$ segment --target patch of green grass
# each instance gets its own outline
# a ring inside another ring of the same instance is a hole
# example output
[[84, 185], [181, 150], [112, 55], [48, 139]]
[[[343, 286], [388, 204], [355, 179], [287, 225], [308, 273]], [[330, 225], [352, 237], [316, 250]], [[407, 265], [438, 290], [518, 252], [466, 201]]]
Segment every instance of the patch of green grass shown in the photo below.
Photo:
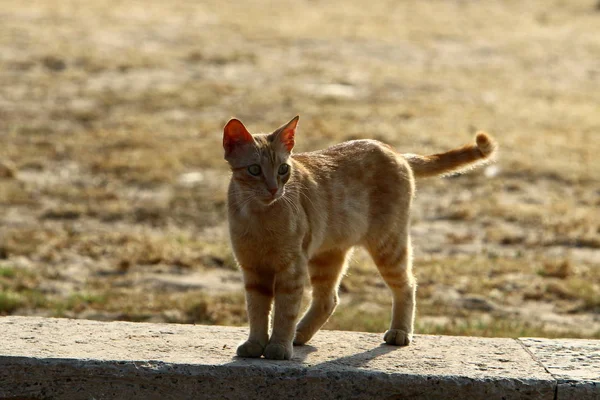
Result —
[[[417, 318], [415, 331], [420, 334], [491, 337], [508, 337], [512, 338], [525, 337], [538, 337], [555, 338], [560, 337], [583, 338], [590, 338], [590, 335], [584, 335], [580, 332], [576, 331], [557, 331], [546, 329], [543, 325], [515, 319], [481, 319], [474, 316], [467, 319], [455, 319], [447, 324], [420, 323]], [[600, 338], [600, 331], [593, 333], [591, 338]]]
[[600, 311], [600, 286], [598, 283], [585, 279], [575, 277], [567, 280], [566, 285], [569, 291], [575, 295], [578, 299], [582, 301], [582, 309], [590, 311]]
[[51, 302], [50, 301], [45, 294], [35, 289], [25, 289], [19, 293], [24, 297], [26, 305], [31, 308], [38, 309], [45, 309], [51, 306]]
[[247, 322], [244, 294], [242, 293], [215, 295], [208, 295], [200, 293], [196, 293], [186, 295], [181, 302], [182, 309], [185, 314], [188, 323], [212, 324], [223, 325], [241, 325]]
[[104, 308], [107, 303], [107, 296], [104, 294], [100, 294], [85, 292], [78, 292], [70, 294], [66, 299], [56, 299], [46, 305], [53, 308], [55, 316], [62, 316], [67, 311], [80, 312], [90, 307], [97, 308]]
[[0, 314], [4, 313], [9, 314], [19, 308], [46, 308], [46, 300], [43, 294], [35, 289], [37, 282], [36, 276], [29, 271], [17, 268], [7, 265], [0, 265]]
[[106, 296], [104, 295], [88, 293], [84, 292], [76, 293], [69, 296], [66, 302], [67, 307], [70, 309], [74, 309], [83, 306], [103, 305], [106, 304], [107, 300]]
[[0, 315], [5, 314], [9, 314], [11, 313], [20, 307], [25, 303], [22, 295], [13, 291], [2, 291], [0, 294]]
[[[561, 337], [584, 338], [600, 338], [600, 331], [596, 332], [591, 335], [576, 331], [559, 331], [547, 329], [541, 324], [514, 319], [494, 318], [483, 318], [475, 314], [459, 318], [453, 318], [447, 323], [438, 324], [426, 321], [422, 323], [418, 315], [415, 322], [415, 333], [421, 334], [490, 337], [508, 337], [512, 338], [525, 337], [543, 337], [552, 338]], [[338, 307], [338, 309], [322, 329], [383, 333], [389, 326], [391, 309], [381, 308], [382, 309], [362, 310], [356, 306], [348, 307]]]
[[7, 266], [0, 265], [0, 277], [11, 279], [15, 277], [16, 276], [16, 272], [14, 268]]
[[324, 329], [353, 331], [372, 332], [382, 332], [386, 330], [389, 325], [390, 315], [390, 310], [381, 309], [375, 310], [362, 310], [355, 306], [340, 306], [324, 327]]

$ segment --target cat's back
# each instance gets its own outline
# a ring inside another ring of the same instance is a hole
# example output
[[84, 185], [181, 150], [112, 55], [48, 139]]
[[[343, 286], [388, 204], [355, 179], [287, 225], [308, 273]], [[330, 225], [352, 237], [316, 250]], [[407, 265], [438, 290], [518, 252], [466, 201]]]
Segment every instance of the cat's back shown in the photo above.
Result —
[[329, 157], [340, 158], [351, 157], [359, 155], [367, 155], [375, 152], [379, 152], [384, 149], [393, 151], [390, 146], [377, 140], [369, 139], [358, 139], [356, 140], [351, 140], [342, 142], [323, 149], [306, 153], [302, 153], [310, 156], [317, 155], [324, 155]]
[[390, 146], [380, 141], [369, 139], [361, 139], [343, 142], [318, 151], [294, 154], [293, 158], [299, 161], [309, 169], [315, 169], [324, 172], [327, 170], [338, 171], [345, 175], [356, 173], [365, 172], [378, 173], [390, 173], [395, 174], [399, 172], [404, 174], [408, 166], [403, 158]]
[[409, 166], [405, 159], [391, 147], [379, 141], [366, 139], [344, 142], [319, 151], [298, 154], [293, 156], [300, 166], [296, 179], [301, 182], [305, 192], [303, 199], [306, 203], [311, 228], [318, 232], [325, 232], [320, 240], [319, 251], [324, 251], [341, 246], [352, 246], [364, 239], [368, 233], [373, 233], [404, 220], [414, 191], [414, 180]]

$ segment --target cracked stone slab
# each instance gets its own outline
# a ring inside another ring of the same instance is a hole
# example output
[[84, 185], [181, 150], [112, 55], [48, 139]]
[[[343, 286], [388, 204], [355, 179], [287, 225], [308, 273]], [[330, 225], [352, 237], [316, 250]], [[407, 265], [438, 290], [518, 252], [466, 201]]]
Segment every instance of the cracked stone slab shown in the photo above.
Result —
[[534, 356], [554, 377], [557, 381], [557, 399], [590, 400], [600, 400], [600, 340], [567, 339], [521, 338], [520, 340]]
[[370, 399], [375, 398], [398, 399], [553, 399], [557, 382], [525, 349], [518, 340], [508, 339], [417, 335], [411, 347], [396, 347], [382, 344], [382, 334], [333, 331], [320, 331], [307, 346], [296, 347], [293, 361], [273, 361], [262, 359], [242, 359], [235, 357], [235, 347], [247, 336], [247, 329], [234, 327], [94, 321], [9, 316], [0, 318], [0, 397], [91, 399], [181, 399], [204, 398], [239, 399], [293, 398], [298, 399]]

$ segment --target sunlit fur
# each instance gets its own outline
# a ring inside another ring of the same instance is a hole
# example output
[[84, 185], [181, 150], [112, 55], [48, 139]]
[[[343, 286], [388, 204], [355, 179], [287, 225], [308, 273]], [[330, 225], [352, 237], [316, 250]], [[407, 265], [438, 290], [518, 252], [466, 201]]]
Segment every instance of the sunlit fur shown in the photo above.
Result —
[[[372, 257], [382, 277], [391, 291], [393, 300], [391, 325], [383, 337], [386, 343], [394, 345], [408, 345], [412, 339], [415, 309], [416, 284], [412, 271], [409, 225], [409, 212], [415, 187], [415, 177], [440, 175], [462, 171], [490, 159], [496, 148], [495, 142], [485, 133], [478, 133], [475, 144], [431, 156], [402, 155], [386, 144], [373, 140], [357, 140], [345, 142], [316, 152], [291, 154], [298, 121], [297, 117], [271, 134], [250, 135], [238, 120], [232, 120], [226, 125], [224, 135], [225, 157], [232, 169], [228, 198], [229, 223], [233, 250], [244, 277], [250, 332], [248, 340], [238, 347], [237, 354], [243, 357], [264, 357], [272, 359], [290, 359], [293, 354], [293, 343], [299, 345], [306, 343], [330, 317], [338, 303], [338, 287], [352, 249], [356, 245], [364, 246]], [[304, 282], [311, 281], [312, 303], [298, 323]], [[253, 164], [260, 165], [264, 174], [258, 177], [251, 176], [246, 168]], [[277, 172], [282, 162], [290, 165], [289, 174], [280, 177]], [[272, 333], [269, 337], [270, 308], [275, 303]]]

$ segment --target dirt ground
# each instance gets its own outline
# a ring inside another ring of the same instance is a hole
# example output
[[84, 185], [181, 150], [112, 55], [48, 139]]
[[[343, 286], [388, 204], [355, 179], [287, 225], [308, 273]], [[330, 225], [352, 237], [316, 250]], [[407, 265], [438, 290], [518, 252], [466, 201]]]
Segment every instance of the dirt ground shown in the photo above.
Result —
[[[250, 1], [244, 2], [190, 1], [42, 0], [26, 2], [0, 1], [0, 314], [64, 316], [77, 318], [245, 325], [242, 284], [229, 248], [226, 221], [227, 167], [221, 156], [222, 125], [233, 115], [243, 120], [252, 132], [270, 131], [300, 113], [297, 151], [316, 150], [347, 139], [379, 138], [404, 152], [428, 154], [471, 142], [476, 130], [488, 130], [501, 143], [497, 163], [462, 176], [419, 181], [412, 222], [415, 271], [419, 282], [417, 332], [493, 336], [566, 336], [600, 338], [600, 76], [600, 9], [596, 1], [440, 1]], [[391, 301], [384, 284], [364, 252], [358, 250], [341, 288], [342, 303], [326, 328], [385, 331]]]

